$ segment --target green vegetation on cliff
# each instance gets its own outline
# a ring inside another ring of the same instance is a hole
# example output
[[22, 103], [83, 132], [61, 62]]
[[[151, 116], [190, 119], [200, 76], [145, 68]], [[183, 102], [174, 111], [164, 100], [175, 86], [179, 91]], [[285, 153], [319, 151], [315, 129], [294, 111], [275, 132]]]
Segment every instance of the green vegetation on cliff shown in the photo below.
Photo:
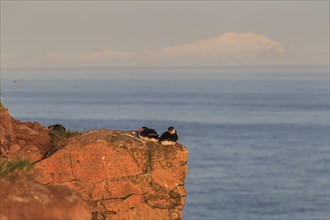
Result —
[[57, 145], [61, 140], [72, 137], [81, 133], [80, 131], [63, 130], [59, 129], [58, 130], [54, 129], [56, 130], [51, 130], [51, 134], [52, 140], [54, 146], [58, 146]]
[[13, 177], [19, 175], [31, 176], [33, 173], [33, 167], [30, 161], [18, 159], [13, 161], [9, 161], [1, 160], [0, 158], [0, 178], [8, 178]]

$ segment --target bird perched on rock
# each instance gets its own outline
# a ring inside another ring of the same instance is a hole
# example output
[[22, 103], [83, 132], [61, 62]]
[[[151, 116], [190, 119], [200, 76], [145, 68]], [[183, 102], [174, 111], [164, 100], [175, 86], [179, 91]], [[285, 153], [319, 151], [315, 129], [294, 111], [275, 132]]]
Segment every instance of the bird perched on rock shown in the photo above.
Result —
[[51, 133], [57, 133], [55, 132], [59, 133], [63, 133], [67, 132], [67, 130], [63, 125], [59, 124], [56, 124], [48, 126], [48, 129], [52, 130], [51, 131]]
[[159, 139], [159, 142], [163, 145], [173, 145], [177, 142], [178, 138], [178, 136], [175, 128], [174, 127], [170, 127], [169, 126], [168, 131], [164, 132]]
[[148, 141], [154, 142], [158, 142], [159, 138], [159, 136], [155, 130], [147, 127], [142, 127], [138, 129], [138, 137], [143, 140]]

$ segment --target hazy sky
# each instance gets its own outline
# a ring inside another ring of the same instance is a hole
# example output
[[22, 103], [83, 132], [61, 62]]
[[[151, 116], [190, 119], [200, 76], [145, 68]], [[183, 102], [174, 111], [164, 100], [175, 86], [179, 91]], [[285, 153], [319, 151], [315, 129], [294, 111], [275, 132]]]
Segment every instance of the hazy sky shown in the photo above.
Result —
[[55, 67], [78, 66], [197, 66], [246, 65], [329, 65], [329, 1], [190, 1], [160, 1], [156, 2], [146, 1], [68, 1], [1, 1], [1, 67]]

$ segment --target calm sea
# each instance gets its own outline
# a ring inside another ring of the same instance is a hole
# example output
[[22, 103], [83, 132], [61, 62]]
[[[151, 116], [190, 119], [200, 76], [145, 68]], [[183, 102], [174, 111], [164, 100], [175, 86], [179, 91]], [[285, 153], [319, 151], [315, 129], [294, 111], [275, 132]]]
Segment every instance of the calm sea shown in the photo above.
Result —
[[329, 67], [276, 67], [270, 68], [144, 68], [47, 69], [2, 69], [2, 101], [14, 117], [26, 121], [38, 121], [45, 125], [60, 123], [71, 129], [86, 130], [102, 128], [131, 130], [144, 126], [154, 127], [160, 134], [171, 125], [177, 128], [180, 140], [189, 149], [189, 173], [186, 181], [187, 199], [184, 211], [184, 219], [211, 219], [236, 220], [256, 219], [261, 220], [300, 219], [329, 219]]

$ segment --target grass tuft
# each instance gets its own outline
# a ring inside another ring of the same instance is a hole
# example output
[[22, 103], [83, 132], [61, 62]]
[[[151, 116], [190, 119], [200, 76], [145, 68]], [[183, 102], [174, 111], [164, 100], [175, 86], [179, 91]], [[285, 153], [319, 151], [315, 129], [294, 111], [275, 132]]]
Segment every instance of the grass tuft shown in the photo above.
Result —
[[81, 133], [80, 131], [73, 131], [69, 130], [65, 131], [60, 129], [61, 130], [51, 130], [52, 141], [54, 146], [57, 146], [60, 141], [64, 139], [72, 137]]
[[0, 179], [3, 178], [10, 178], [19, 175], [24, 175], [29, 177], [32, 176], [34, 169], [33, 171], [33, 167], [30, 161], [26, 160], [18, 159], [13, 161], [9, 161], [1, 160], [0, 158]]

